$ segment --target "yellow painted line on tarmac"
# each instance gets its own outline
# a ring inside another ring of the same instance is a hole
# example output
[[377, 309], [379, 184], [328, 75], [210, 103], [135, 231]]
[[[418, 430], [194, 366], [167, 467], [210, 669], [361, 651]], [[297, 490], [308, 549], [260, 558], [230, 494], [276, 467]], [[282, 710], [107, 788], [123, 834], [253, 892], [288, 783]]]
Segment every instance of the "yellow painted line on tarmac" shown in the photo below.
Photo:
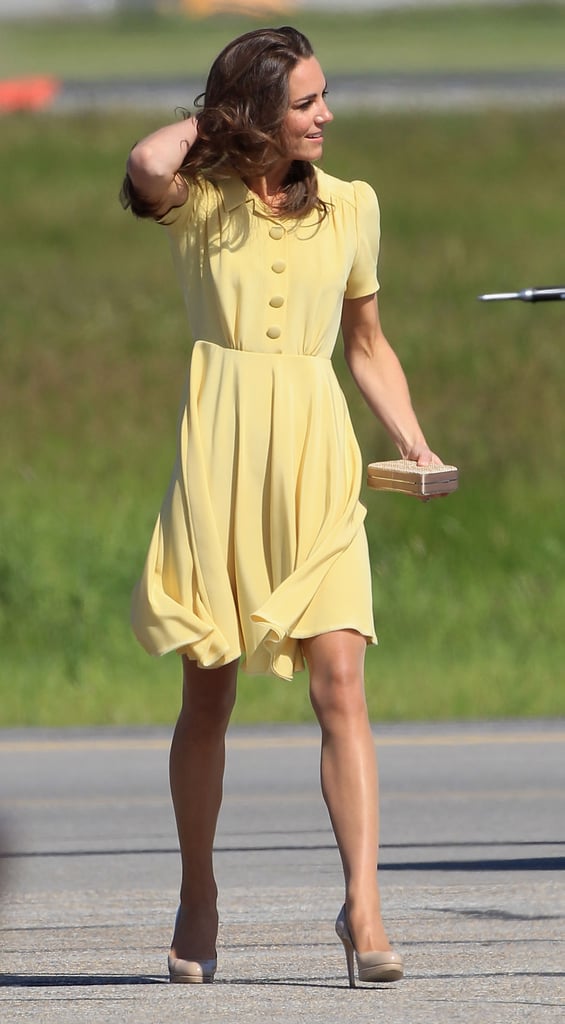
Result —
[[565, 731], [557, 733], [547, 733], [541, 732], [506, 734], [502, 733], [457, 735], [433, 736], [434, 735], [414, 737], [407, 736], [401, 737], [376, 737], [376, 743], [380, 746], [457, 746], [531, 744], [548, 743], [565, 743]]
[[[449, 790], [443, 789], [419, 791], [382, 790], [381, 803], [396, 802], [471, 801], [497, 801], [510, 799], [524, 801], [546, 799], [565, 800], [565, 789], [557, 787], [525, 788], [518, 786], [514, 789], [472, 790]], [[3, 812], [26, 811], [67, 810], [118, 807], [170, 808], [170, 797], [109, 796], [95, 795], [80, 797], [17, 797], [1, 801]], [[251, 805], [264, 804], [275, 805], [320, 803], [321, 797], [318, 787], [289, 793], [229, 793], [224, 796], [224, 805]]]
[[[459, 735], [455, 734], [440, 736], [429, 735], [413, 736], [375, 736], [375, 742], [378, 747], [447, 746], [459, 746], [489, 744], [553, 743], [565, 742], [565, 731], [558, 733], [546, 733], [540, 732], [508, 734], [475, 734]], [[282, 748], [319, 747], [319, 737], [264, 737], [250, 738], [240, 737], [227, 742], [235, 749], [249, 749], [278, 747]]]
[[[484, 801], [516, 800], [565, 799], [565, 790], [559, 787], [525, 788], [516, 785], [516, 788], [494, 790], [450, 790], [400, 791], [381, 789], [380, 799], [383, 804], [387, 802], [418, 802], [427, 803], [435, 800], [459, 802], [470, 800]], [[258, 793], [248, 794], [244, 793], [228, 794], [224, 797], [224, 803], [229, 804], [237, 803], [246, 804], [267, 803], [272, 806], [282, 803], [305, 803], [314, 800], [318, 802], [321, 800], [320, 791], [312, 789], [299, 793]]]
[[[504, 733], [500, 732], [435, 735], [431, 734], [388, 736], [374, 736], [378, 747], [454, 747], [489, 745], [515, 745], [556, 744], [565, 742], [565, 731], [551, 731], [533, 730], [529, 732]], [[54, 740], [47, 739], [27, 740], [0, 740], [0, 754], [68, 752], [92, 752], [141, 750], [146, 751], [167, 751], [170, 745], [170, 738], [74, 738]], [[318, 736], [266, 736], [248, 737], [228, 736], [227, 749], [240, 750], [316, 748], [320, 745]]]
[[126, 750], [167, 750], [170, 744], [170, 740], [158, 739], [129, 739], [125, 738], [105, 739], [78, 739], [47, 740], [12, 740], [0, 741], [0, 753], [35, 753], [68, 752], [109, 751]]
[[169, 796], [158, 797], [89, 795], [77, 797], [18, 797], [3, 799], [1, 803], [1, 808], [3, 812], [18, 810], [26, 810], [79, 809], [99, 807], [152, 807], [171, 807], [171, 801]]

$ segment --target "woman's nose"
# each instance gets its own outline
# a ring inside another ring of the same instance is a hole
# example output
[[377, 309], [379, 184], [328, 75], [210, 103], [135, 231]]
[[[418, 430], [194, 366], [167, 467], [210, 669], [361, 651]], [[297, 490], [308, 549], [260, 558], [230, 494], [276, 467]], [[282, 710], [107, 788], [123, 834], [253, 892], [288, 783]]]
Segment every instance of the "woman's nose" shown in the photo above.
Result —
[[322, 108], [315, 118], [320, 124], [327, 123], [332, 121], [334, 116], [326, 104], [324, 103]]

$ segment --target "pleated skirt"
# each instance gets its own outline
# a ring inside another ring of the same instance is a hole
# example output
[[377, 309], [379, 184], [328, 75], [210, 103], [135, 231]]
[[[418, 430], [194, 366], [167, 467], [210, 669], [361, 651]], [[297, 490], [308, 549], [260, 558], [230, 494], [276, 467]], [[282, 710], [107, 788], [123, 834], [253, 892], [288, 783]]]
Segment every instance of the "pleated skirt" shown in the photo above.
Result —
[[365, 510], [359, 501], [362, 461], [345, 400], [329, 358], [241, 351], [198, 340], [194, 346], [179, 421], [177, 458], [171, 480], [151, 538], [144, 569], [132, 598], [132, 625], [139, 642], [152, 654], [160, 655], [174, 650], [196, 661], [203, 668], [216, 668], [243, 656], [242, 668], [251, 674], [271, 672], [287, 680], [304, 667], [300, 639], [339, 629], [353, 629], [375, 643], [369, 555], [364, 527]]

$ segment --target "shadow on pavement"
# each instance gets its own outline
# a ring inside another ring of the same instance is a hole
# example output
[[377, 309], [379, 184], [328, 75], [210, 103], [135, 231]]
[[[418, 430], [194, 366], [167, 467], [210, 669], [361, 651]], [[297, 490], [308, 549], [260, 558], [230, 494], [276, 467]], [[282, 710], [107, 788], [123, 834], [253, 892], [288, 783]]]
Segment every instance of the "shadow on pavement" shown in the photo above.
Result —
[[0, 974], [0, 987], [14, 987], [18, 988], [39, 987], [104, 986], [112, 986], [151, 985], [168, 984], [168, 978], [144, 975], [93, 975], [39, 974], [35, 975], [21, 974]]

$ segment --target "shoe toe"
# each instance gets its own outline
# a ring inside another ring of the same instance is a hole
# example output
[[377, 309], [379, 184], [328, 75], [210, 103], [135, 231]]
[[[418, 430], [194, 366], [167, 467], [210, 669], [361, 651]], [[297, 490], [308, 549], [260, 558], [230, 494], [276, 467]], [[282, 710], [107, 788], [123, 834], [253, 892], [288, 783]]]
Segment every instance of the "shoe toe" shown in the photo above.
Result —
[[358, 979], [363, 982], [393, 982], [403, 978], [403, 962], [401, 957], [393, 951], [384, 951], [357, 955]]

